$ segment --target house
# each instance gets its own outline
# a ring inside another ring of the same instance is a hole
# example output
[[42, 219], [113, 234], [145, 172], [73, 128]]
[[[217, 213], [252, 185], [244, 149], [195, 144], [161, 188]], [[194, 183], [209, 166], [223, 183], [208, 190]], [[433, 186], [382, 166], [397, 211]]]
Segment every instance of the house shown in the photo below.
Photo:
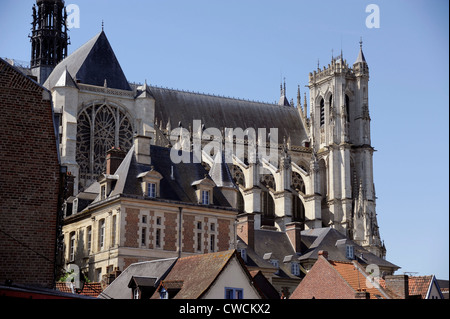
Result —
[[380, 286], [377, 282], [373, 281], [371, 277], [356, 260], [349, 262], [333, 261], [328, 259], [328, 253], [325, 251], [321, 251], [316, 262], [302, 281], [290, 297], [290, 299], [392, 299], [391, 295]]
[[[66, 215], [63, 228], [65, 251], [64, 257], [67, 264], [74, 263], [86, 274], [91, 281], [100, 281], [115, 269], [123, 270], [133, 263], [228, 250], [234, 248], [235, 238], [234, 224], [237, 212], [230, 203], [234, 189], [227, 189], [228, 199], [222, 191], [223, 184], [220, 179], [212, 179], [201, 163], [180, 163], [176, 164], [171, 161], [171, 149], [150, 144], [150, 138], [146, 136], [134, 136], [134, 144], [127, 153], [115, 148], [108, 151], [106, 172], [93, 184], [66, 202]], [[210, 170], [215, 171], [214, 165]]]
[[266, 226], [255, 230], [254, 223], [254, 214], [243, 213], [238, 215], [237, 230], [238, 240], [237, 247], [249, 270], [260, 270], [283, 297], [288, 298], [297, 287], [301, 280], [318, 260], [319, 252], [326, 250], [330, 260], [345, 262], [357, 261], [365, 269], [371, 265], [376, 265], [380, 275], [392, 275], [399, 267], [379, 257], [360, 246], [335, 229], [328, 227], [304, 230], [301, 223], [295, 222], [286, 224], [286, 231], [282, 232]]
[[427, 276], [409, 276], [408, 284], [409, 288], [409, 295], [412, 296], [419, 295], [421, 299], [445, 299], [443, 295], [438, 281], [434, 275]]
[[153, 294], [152, 299], [259, 299], [264, 298], [264, 294], [254, 285], [252, 277], [236, 250], [235, 249], [221, 252], [202, 254], [179, 258], [165, 278], [161, 282], [156, 292]]
[[140, 298], [138, 299], [150, 298], [153, 294], [161, 281], [167, 274], [176, 262], [177, 257], [172, 258], [161, 259], [136, 263], [132, 264], [128, 267], [111, 283], [103, 291], [98, 297], [102, 299], [131, 299]]
[[0, 58], [0, 174], [1, 178], [0, 187], [1, 206], [0, 221], [0, 283], [9, 282], [8, 289], [16, 285], [22, 289], [26, 286], [38, 286], [53, 290], [56, 275], [57, 265], [56, 251], [58, 231], [58, 217], [61, 211], [60, 195], [64, 185], [64, 173], [60, 163], [57, 128], [58, 122], [52, 109], [52, 99], [49, 91], [25, 75], [21, 71], [4, 60]]

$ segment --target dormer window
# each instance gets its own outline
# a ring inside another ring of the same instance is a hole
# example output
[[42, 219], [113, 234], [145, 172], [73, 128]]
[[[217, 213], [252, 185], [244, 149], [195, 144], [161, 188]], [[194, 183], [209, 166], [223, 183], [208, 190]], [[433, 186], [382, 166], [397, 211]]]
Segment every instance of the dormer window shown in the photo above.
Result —
[[156, 188], [156, 184], [154, 183], [147, 183], [147, 196], [151, 198], [156, 198], [156, 192], [157, 194]]
[[197, 198], [199, 204], [208, 205], [213, 204], [213, 200], [212, 195], [213, 189], [216, 185], [212, 179], [208, 177], [207, 173], [204, 179], [198, 180], [193, 182], [191, 185], [196, 188], [196, 192]]
[[353, 245], [346, 245], [346, 258], [348, 259], [352, 259], [350, 260], [354, 259], [354, 249]]
[[201, 203], [205, 205], [209, 205], [210, 201], [209, 203], [209, 196], [210, 198], [209, 191], [207, 190], [202, 190], [201, 192], [202, 196], [202, 200]]
[[106, 199], [106, 184], [102, 185], [101, 186], [101, 200]]
[[150, 198], [156, 198], [160, 196], [160, 182], [163, 177], [160, 173], [155, 170], [153, 166], [152, 167], [150, 171], [148, 171], [144, 172], [138, 175], [137, 177], [142, 179], [142, 191], [144, 196]]

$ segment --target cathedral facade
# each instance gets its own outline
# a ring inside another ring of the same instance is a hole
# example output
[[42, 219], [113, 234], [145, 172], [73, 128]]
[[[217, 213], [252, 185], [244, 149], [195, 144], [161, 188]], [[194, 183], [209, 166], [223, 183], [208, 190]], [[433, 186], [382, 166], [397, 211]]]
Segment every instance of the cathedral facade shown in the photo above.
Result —
[[[59, 143], [62, 165], [66, 166], [73, 179], [73, 190], [68, 201], [73, 209], [73, 200], [82, 193], [86, 197], [102, 181], [116, 179], [114, 171], [107, 172], [107, 153], [112, 149], [118, 149], [125, 153], [133, 152], [138, 156], [144, 156], [136, 149], [149, 142], [148, 150], [162, 148], [186, 151], [190, 161], [198, 161], [209, 175], [204, 177], [220, 190], [230, 206], [239, 214], [246, 213], [254, 214], [255, 229], [269, 229], [286, 232], [286, 226], [296, 221], [304, 230], [330, 226], [379, 257], [384, 257], [386, 252], [380, 237], [377, 219], [373, 167], [373, 151], [370, 134], [369, 93], [369, 68], [360, 43], [359, 51], [354, 63], [350, 66], [342, 54], [333, 58], [328, 66], [318, 68], [309, 74], [309, 100], [298, 91], [296, 104], [286, 98], [286, 86], [281, 86], [279, 104], [271, 104], [171, 89], [128, 82], [103, 30], [71, 54], [67, 55], [68, 39], [64, 21], [66, 16], [62, 0], [51, 1], [37, 0], [38, 9], [33, 9], [33, 27], [31, 72], [51, 92], [55, 114], [59, 122]], [[195, 189], [208, 184], [207, 180], [188, 186]], [[223, 249], [231, 248], [233, 236], [229, 236]], [[226, 221], [226, 229], [233, 228], [225, 209]], [[225, 148], [227, 141], [234, 147]], [[102, 196], [98, 187], [97, 196]]]

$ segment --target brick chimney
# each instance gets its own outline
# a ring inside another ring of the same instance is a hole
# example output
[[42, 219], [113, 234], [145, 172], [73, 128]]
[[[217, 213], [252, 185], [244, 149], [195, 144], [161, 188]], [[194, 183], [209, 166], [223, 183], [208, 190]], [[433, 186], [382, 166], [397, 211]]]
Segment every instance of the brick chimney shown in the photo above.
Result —
[[409, 291], [408, 276], [406, 275], [389, 275], [385, 276], [385, 284], [387, 289], [391, 291], [398, 296], [399, 299], [408, 299], [409, 297]]
[[244, 213], [237, 216], [238, 219], [237, 224], [237, 235], [246, 243], [249, 248], [254, 249], [254, 214], [252, 213]]
[[113, 147], [113, 148], [108, 151], [107, 150], [106, 161], [106, 174], [111, 175], [115, 173], [117, 169], [118, 168], [125, 157], [127, 153], [119, 148]]
[[366, 291], [357, 291], [355, 294], [355, 299], [370, 299], [370, 293]]
[[321, 250], [318, 252], [318, 256], [323, 256], [324, 258], [328, 260], [328, 252], [323, 250]]
[[301, 223], [299, 222], [292, 222], [287, 224], [286, 225], [286, 233], [296, 253], [301, 253]]

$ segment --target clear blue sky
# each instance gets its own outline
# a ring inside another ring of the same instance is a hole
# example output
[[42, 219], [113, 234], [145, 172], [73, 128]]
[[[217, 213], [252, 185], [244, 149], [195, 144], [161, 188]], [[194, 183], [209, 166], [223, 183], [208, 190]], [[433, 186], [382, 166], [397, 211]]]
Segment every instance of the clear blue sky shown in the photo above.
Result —
[[[442, 279], [449, 279], [449, 4], [446, 0], [406, 1], [391, 0], [347, 1], [325, 0], [321, 1], [213, 0], [118, 1], [114, 0], [66, 0], [66, 4], [77, 4], [80, 9], [80, 28], [70, 30], [72, 52], [100, 31], [103, 19], [106, 33], [129, 81], [196, 91], [269, 102], [278, 101], [281, 78], [286, 77], [288, 99], [295, 98], [298, 84], [304, 93], [308, 78], [308, 73], [316, 68], [318, 60], [321, 66], [330, 63], [332, 52], [337, 55], [341, 50], [350, 65], [356, 60], [360, 37], [363, 36], [363, 48], [370, 70], [369, 105], [372, 122], [372, 144], [377, 151], [374, 156], [374, 167], [378, 220], [381, 234], [388, 251], [386, 259], [402, 267], [399, 272], [417, 272], [419, 276], [433, 274]], [[26, 61], [30, 60], [30, 45], [28, 37], [30, 30], [32, 0], [0, 0], [0, 56]], [[367, 28], [365, 8], [372, 3], [377, 4], [380, 10], [380, 28]]]

